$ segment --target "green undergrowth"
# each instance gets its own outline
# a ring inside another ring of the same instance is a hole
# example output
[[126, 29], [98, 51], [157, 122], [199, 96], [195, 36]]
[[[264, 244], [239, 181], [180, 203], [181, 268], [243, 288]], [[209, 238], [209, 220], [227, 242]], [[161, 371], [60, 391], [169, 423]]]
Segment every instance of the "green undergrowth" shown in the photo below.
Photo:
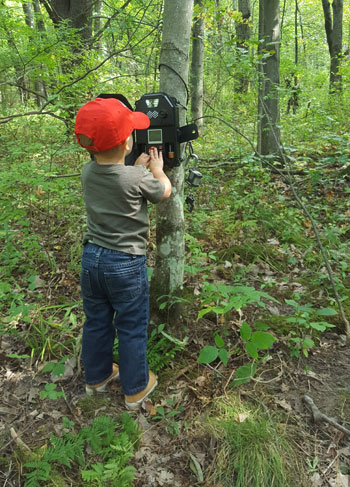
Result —
[[76, 478], [74, 485], [85, 486], [116, 487], [132, 487], [134, 477], [134, 469], [129, 463], [140, 440], [140, 432], [134, 420], [127, 413], [123, 413], [119, 423], [109, 416], [95, 418], [92, 424], [81, 429], [75, 430], [74, 423], [66, 418], [63, 419], [64, 432], [61, 436], [51, 435], [49, 444], [38, 450], [33, 454], [26, 452], [19, 454], [18, 458], [25, 457], [22, 461], [24, 465], [25, 487], [63, 486], [72, 481], [71, 470], [80, 472], [80, 478]]
[[259, 406], [242, 401], [238, 394], [231, 394], [224, 398], [217, 398], [214, 402], [213, 407], [203, 425], [216, 439], [218, 443], [215, 463], [216, 465], [212, 480], [224, 487], [248, 487], [289, 487], [293, 485], [306, 485], [302, 464], [302, 459], [293, 448], [288, 433], [288, 426], [285, 418], [270, 413]]
[[[196, 270], [211, 278], [215, 273], [217, 278], [243, 283], [254, 281], [254, 287], [263, 287], [278, 298], [286, 298], [291, 291], [289, 283], [297, 283], [301, 289], [301, 300], [311, 301], [317, 306], [324, 307], [335, 304], [335, 294], [326, 270], [326, 265], [310, 220], [294, 199], [288, 179], [275, 174], [257, 159], [247, 157], [221, 168], [204, 169], [203, 183], [197, 194], [197, 211], [189, 215], [187, 230], [192, 239], [188, 245], [190, 260], [198, 261], [198, 255], [192, 249], [196, 240], [201, 251], [202, 270], [198, 265]], [[330, 148], [326, 143], [320, 159], [309, 159], [305, 151], [291, 150], [293, 161], [289, 170], [303, 171], [292, 178], [297, 194], [312, 216], [327, 260], [330, 266], [336, 289], [345, 308], [350, 298], [350, 278], [349, 227], [347, 223], [350, 214], [349, 191], [346, 176], [339, 170], [348, 164], [349, 145], [344, 137], [333, 138]], [[215, 261], [209, 256], [215, 248]], [[338, 326], [341, 330], [344, 325], [338, 321]]]

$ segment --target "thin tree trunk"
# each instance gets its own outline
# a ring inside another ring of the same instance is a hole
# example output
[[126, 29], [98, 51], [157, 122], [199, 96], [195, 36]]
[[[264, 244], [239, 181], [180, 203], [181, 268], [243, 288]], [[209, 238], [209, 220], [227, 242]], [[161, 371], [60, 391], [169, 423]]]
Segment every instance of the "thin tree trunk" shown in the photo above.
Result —
[[195, 0], [195, 4], [201, 9], [195, 20], [193, 25], [192, 38], [192, 51], [191, 74], [191, 115], [193, 120], [197, 120], [198, 127], [203, 126], [203, 119], [201, 118], [203, 115], [203, 81], [204, 59], [204, 20], [202, 8], [202, 0]]
[[280, 120], [279, 99], [278, 91], [280, 82], [280, 4], [279, 0], [260, 0], [259, 9], [259, 37], [260, 41], [259, 50], [260, 55], [269, 51], [270, 55], [260, 60], [259, 67], [260, 81], [259, 79], [258, 118], [258, 152], [263, 155], [272, 154], [278, 154], [280, 149], [280, 131], [279, 124]]
[[324, 13], [325, 24], [325, 28], [330, 56], [330, 92], [332, 93], [341, 91], [342, 85], [342, 77], [339, 69], [341, 65], [342, 53], [342, 34], [343, 12], [343, 0], [333, 0], [332, 5], [333, 17], [332, 15], [330, 3], [328, 0], [322, 0], [322, 4]]
[[[35, 15], [35, 24], [37, 29], [41, 34], [41, 36], [45, 35], [45, 25], [43, 19], [39, 0], [34, 0], [33, 4]], [[42, 80], [36, 80], [35, 85], [35, 90], [37, 94], [36, 97], [36, 102], [38, 106], [42, 106], [43, 102], [47, 99], [47, 94], [45, 82]], [[41, 78], [41, 74], [45, 69], [44, 64], [39, 66], [40, 71], [39, 75]]]
[[[250, 25], [251, 19], [251, 13], [250, 0], [239, 0], [238, 5], [239, 10], [242, 15], [242, 22], [236, 23], [237, 43], [237, 47], [243, 51], [247, 55], [249, 51], [248, 47], [247, 42], [250, 38], [251, 29]], [[239, 83], [237, 91], [243, 93], [247, 92], [249, 84], [249, 78], [245, 76], [238, 80]]]
[[[184, 212], [183, 208], [184, 184], [184, 168], [182, 163], [180, 166], [167, 170], [167, 174], [172, 184], [172, 195], [166, 200], [157, 206], [157, 247], [155, 267], [151, 283], [151, 297], [153, 306], [159, 297], [166, 295], [180, 295], [183, 285], [185, 252], [184, 243]], [[188, 81], [189, 61], [189, 52], [193, 5], [193, 0], [165, 0], [164, 4], [163, 25], [163, 31], [160, 62], [160, 90], [176, 98], [184, 107], [188, 104], [186, 86]], [[185, 124], [185, 109], [180, 109], [180, 125]], [[178, 308], [172, 308], [171, 316], [175, 321], [178, 316]]]
[[[93, 28], [94, 30], [94, 34], [98, 33], [101, 30], [102, 26], [103, 3], [103, 1], [101, 0], [96, 0], [94, 6], [95, 15]], [[99, 38], [97, 42], [96, 47], [98, 50], [102, 51], [102, 38]]]

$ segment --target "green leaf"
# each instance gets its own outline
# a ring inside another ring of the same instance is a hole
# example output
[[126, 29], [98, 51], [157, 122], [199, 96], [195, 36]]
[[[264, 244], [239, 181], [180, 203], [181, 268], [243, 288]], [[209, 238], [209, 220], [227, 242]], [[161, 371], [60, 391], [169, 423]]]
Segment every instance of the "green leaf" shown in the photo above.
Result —
[[245, 349], [250, 356], [255, 359], [258, 359], [258, 348], [256, 344], [252, 342], [247, 342], [245, 345]]
[[271, 347], [276, 340], [272, 335], [266, 332], [259, 331], [255, 331], [252, 335], [251, 341], [256, 344], [256, 346], [260, 349], [267, 349], [271, 348]]
[[226, 366], [228, 362], [229, 357], [229, 353], [228, 352], [225, 348], [221, 348], [219, 351], [219, 357], [220, 359], [224, 364]]
[[245, 322], [243, 322], [243, 323], [240, 330], [240, 334], [241, 338], [245, 341], [248, 341], [251, 337], [252, 331], [250, 326]]
[[165, 415], [165, 411], [163, 406], [159, 406], [161, 407], [158, 407], [156, 411], [160, 416], [164, 417]]
[[256, 370], [256, 364], [252, 363], [252, 364], [242, 366], [237, 369], [235, 374], [234, 383], [236, 386], [245, 383], [249, 382], [251, 378], [255, 374]]
[[215, 337], [215, 343], [218, 348], [223, 348], [225, 345], [225, 343], [221, 336], [216, 334]]
[[268, 324], [261, 322], [256, 322], [255, 325], [254, 325], [257, 330], [261, 331], [265, 331], [269, 329], [270, 328]]
[[313, 340], [311, 339], [304, 339], [302, 343], [302, 347], [305, 348], [310, 348], [315, 346], [315, 344]]
[[323, 332], [324, 331], [328, 328], [333, 328], [336, 326], [327, 322], [321, 321], [323, 322], [311, 322], [310, 325], [315, 330]]
[[219, 351], [217, 347], [211, 346], [205, 346], [201, 351], [197, 360], [198, 364], [199, 363], [207, 364], [212, 362], [218, 357]]
[[323, 308], [317, 311], [317, 315], [322, 316], [334, 316], [338, 314], [336, 310], [328, 307], [329, 308]]
[[18, 355], [14, 353], [11, 353], [6, 356], [10, 358], [22, 359], [29, 358], [30, 356], [26, 354], [20, 355]]

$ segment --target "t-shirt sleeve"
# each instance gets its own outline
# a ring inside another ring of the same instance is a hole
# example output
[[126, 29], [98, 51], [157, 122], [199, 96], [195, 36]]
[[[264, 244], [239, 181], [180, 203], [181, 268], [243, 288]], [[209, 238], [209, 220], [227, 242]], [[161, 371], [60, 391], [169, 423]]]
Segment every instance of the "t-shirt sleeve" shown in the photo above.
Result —
[[153, 176], [151, 172], [145, 170], [140, 181], [139, 187], [142, 194], [146, 199], [153, 203], [157, 203], [161, 201], [164, 194], [165, 188], [164, 183], [160, 181]]

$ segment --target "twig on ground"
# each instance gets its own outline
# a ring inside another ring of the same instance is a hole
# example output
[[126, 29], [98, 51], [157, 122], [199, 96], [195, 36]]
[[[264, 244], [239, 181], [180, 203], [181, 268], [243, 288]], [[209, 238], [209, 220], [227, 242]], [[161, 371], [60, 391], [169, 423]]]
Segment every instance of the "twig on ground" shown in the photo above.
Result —
[[11, 436], [12, 438], [20, 449], [23, 450], [27, 451], [28, 453], [32, 453], [31, 449], [28, 447], [18, 435], [14, 429], [15, 428], [11, 428], [10, 431]]
[[335, 421], [334, 419], [327, 416], [319, 410], [315, 404], [310, 396], [306, 395], [304, 395], [304, 399], [305, 403], [309, 406], [312, 412], [313, 416], [314, 422], [317, 423], [322, 421], [327, 422], [337, 429], [348, 435], [350, 435], [350, 430], [344, 427]]

